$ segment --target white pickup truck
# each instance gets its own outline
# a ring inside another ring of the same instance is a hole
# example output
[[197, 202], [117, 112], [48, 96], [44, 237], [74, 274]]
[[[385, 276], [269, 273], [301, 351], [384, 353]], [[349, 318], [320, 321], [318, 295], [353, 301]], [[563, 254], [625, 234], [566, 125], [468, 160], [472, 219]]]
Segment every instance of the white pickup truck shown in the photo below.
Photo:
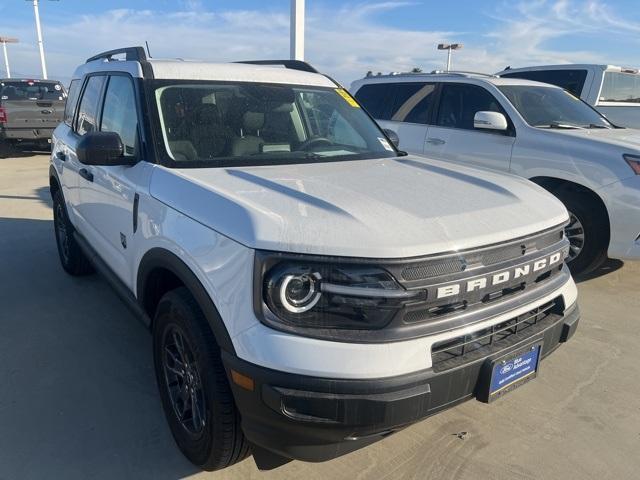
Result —
[[565, 89], [583, 100], [604, 115], [615, 125], [640, 129], [640, 73], [639, 69], [609, 65], [587, 64], [565, 64], [559, 65], [535, 66], [520, 68], [508, 68], [496, 74], [505, 78], [520, 78], [552, 84]]
[[225, 64], [147, 59], [142, 48], [134, 47], [97, 54], [75, 71], [63, 123], [54, 131], [50, 175], [56, 238], [62, 267], [73, 276], [99, 269], [152, 331], [155, 368], [161, 400], [176, 444], [195, 465], [212, 471], [233, 464], [252, 452], [259, 469], [269, 469], [293, 459], [319, 462], [353, 451], [438, 412], [474, 397], [489, 402], [536, 377], [540, 361], [573, 335], [578, 325], [577, 289], [564, 262], [570, 246], [562, 231], [569, 217], [561, 203], [538, 186], [517, 177], [418, 159], [397, 150], [378, 126], [342, 87], [304, 62], [282, 61]]

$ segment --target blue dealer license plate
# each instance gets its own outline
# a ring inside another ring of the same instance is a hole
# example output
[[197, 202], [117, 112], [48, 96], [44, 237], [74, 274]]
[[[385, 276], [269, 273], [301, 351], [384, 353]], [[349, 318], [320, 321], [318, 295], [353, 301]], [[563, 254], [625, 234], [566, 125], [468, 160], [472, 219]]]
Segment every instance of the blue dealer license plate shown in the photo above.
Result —
[[494, 363], [492, 369], [488, 395], [488, 402], [498, 398], [536, 377], [538, 369], [542, 344], [535, 344], [508, 356], [498, 360]]

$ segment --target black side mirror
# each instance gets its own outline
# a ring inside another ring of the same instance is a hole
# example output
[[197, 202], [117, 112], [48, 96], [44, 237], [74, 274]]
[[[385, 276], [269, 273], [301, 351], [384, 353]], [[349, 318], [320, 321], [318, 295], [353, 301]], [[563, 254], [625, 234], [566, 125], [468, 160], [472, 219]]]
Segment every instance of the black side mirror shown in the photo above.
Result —
[[82, 137], [78, 143], [76, 150], [76, 155], [80, 163], [88, 165], [105, 166], [130, 165], [136, 162], [133, 157], [124, 157], [124, 147], [120, 137], [116, 132], [89, 132]]
[[400, 144], [400, 140], [398, 135], [395, 131], [388, 129], [383, 129], [383, 131], [396, 148], [399, 148]]

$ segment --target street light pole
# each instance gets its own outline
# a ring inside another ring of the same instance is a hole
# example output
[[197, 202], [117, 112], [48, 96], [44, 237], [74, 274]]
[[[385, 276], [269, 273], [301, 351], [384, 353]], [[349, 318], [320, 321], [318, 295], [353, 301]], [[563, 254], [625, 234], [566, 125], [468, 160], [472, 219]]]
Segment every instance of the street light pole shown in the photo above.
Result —
[[2, 41], [5, 64], [5, 67], [7, 78], [11, 78], [11, 74], [9, 64], [6, 42]]
[[17, 43], [19, 39], [8, 37], [4, 37], [0, 36], [0, 43], [2, 43], [4, 56], [5, 67], [7, 78], [11, 78], [11, 75], [9, 63], [7, 47], [7, 43]]
[[305, 12], [305, 0], [291, 0], [290, 27], [290, 58], [293, 60], [304, 60]]
[[47, 72], [44, 51], [42, 33], [40, 22], [39, 11], [39, 7], [38, 0], [33, 0], [34, 11], [39, 50], [41, 61], [43, 79], [47, 79]]
[[451, 62], [452, 50], [458, 50], [463, 48], [463, 44], [459, 43], [451, 44], [446, 44], [442, 43], [437, 46], [438, 50], [447, 50], [447, 58], [446, 71], [449, 72], [451, 68]]

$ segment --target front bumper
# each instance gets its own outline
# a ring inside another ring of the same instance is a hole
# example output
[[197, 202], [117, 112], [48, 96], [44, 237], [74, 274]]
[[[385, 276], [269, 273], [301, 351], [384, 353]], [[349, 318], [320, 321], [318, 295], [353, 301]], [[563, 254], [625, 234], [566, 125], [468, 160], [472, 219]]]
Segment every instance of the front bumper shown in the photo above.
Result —
[[637, 175], [601, 188], [598, 192], [605, 201], [609, 215], [611, 236], [608, 252], [608, 257], [624, 260], [640, 260], [640, 176]]
[[576, 304], [563, 312], [555, 313], [536, 328], [514, 334], [509, 341], [501, 340], [475, 352], [467, 358], [457, 362], [448, 362], [444, 369], [433, 368], [401, 376], [365, 380], [320, 378], [280, 372], [255, 365], [223, 352], [223, 359], [228, 377], [232, 378], [232, 370], [253, 380], [253, 388], [249, 390], [231, 382], [236, 403], [241, 413], [243, 430], [249, 441], [261, 448], [284, 458], [308, 461], [325, 461], [361, 448], [411, 424], [476, 396], [485, 381], [484, 364], [535, 341], [542, 341], [542, 358], [573, 336], [579, 321], [579, 310]]

